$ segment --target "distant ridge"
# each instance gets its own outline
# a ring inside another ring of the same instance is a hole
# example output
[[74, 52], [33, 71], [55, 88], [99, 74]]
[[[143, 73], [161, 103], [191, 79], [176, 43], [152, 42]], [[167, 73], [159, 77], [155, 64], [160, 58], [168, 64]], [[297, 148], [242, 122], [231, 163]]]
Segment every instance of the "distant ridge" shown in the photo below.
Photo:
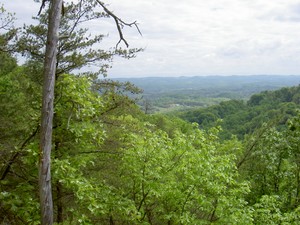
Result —
[[217, 89], [224, 88], [226, 87], [231, 89], [234, 88], [241, 88], [245, 86], [254, 85], [261, 90], [265, 90], [276, 89], [287, 86], [294, 86], [300, 84], [300, 75], [230, 75], [228, 76], [215, 75], [211, 76], [194, 76], [190, 77], [186, 76], [174, 77], [151, 77], [129, 78], [115, 78], [112, 80], [128, 81], [134, 84], [143, 89], [147, 93], [158, 92], [165, 92], [177, 90], [187, 90], [212, 89], [210, 88]]

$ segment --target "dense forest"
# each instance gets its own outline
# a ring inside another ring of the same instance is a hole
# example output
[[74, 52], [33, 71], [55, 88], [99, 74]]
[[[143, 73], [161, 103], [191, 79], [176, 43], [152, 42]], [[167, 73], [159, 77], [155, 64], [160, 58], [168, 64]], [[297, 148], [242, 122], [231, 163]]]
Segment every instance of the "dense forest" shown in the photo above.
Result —
[[[54, 224], [131, 224], [221, 224], [252, 225], [299, 224], [300, 218], [300, 86], [288, 87], [256, 93], [247, 100], [228, 100], [212, 106], [189, 109], [168, 114], [144, 112], [137, 103], [135, 97], [141, 93], [140, 88], [130, 83], [106, 79], [98, 76], [106, 72], [108, 62], [115, 56], [130, 57], [140, 49], [103, 51], [92, 47], [104, 37], [82, 38], [88, 32], [73, 25], [79, 21], [97, 17], [108, 17], [104, 14], [93, 14], [91, 5], [85, 18], [80, 18], [82, 8], [75, 4], [66, 4], [61, 29], [63, 33], [71, 30], [72, 36], [59, 42], [55, 90], [51, 163]], [[0, 223], [9, 225], [30, 224], [40, 224], [39, 175], [39, 161], [42, 156], [39, 145], [41, 124], [42, 80], [47, 11], [43, 11], [37, 19], [37, 25], [26, 25], [21, 31], [12, 26], [12, 16], [1, 7], [0, 61]], [[77, 69], [99, 59], [101, 67], [97, 72], [74, 73]], [[17, 52], [27, 58], [24, 64], [17, 64]]]
[[299, 106], [300, 101], [300, 86], [296, 86], [292, 87], [285, 87], [281, 89], [273, 91], [265, 91], [252, 95], [248, 101], [238, 100], [232, 100], [221, 102], [220, 104], [204, 108], [197, 108], [186, 110], [177, 111], [172, 114], [190, 122], [195, 122], [199, 124], [201, 128], [209, 128], [221, 124], [223, 129], [223, 130], [220, 134], [223, 139], [227, 139], [234, 135], [241, 139], [247, 134], [252, 133], [264, 123], [273, 124], [277, 124], [278, 129], [279, 128], [284, 125], [292, 116], [296, 116], [296, 112]]

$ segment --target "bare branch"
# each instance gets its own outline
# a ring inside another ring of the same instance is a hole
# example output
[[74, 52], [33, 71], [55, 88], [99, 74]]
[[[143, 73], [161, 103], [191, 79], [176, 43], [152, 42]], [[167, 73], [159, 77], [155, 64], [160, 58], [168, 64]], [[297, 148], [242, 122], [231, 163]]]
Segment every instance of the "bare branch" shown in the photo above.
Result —
[[4, 180], [6, 176], [9, 172], [13, 163], [15, 162], [17, 158], [21, 153], [22, 151], [26, 146], [36, 135], [39, 129], [39, 126], [37, 126], [37, 127], [32, 133], [21, 145], [19, 150], [13, 154], [11, 158], [10, 158], [5, 166], [1, 169], [2, 173], [0, 179], [0, 180]]
[[129, 45], [125, 38], [124, 38], [122, 30], [123, 27], [126, 26], [130, 27], [135, 26], [141, 36], [142, 36], [142, 34], [140, 30], [136, 21], [135, 21], [131, 23], [127, 23], [122, 20], [122, 19], [117, 16], [104, 5], [104, 3], [98, 0], [96, 0], [98, 3], [103, 9], [107, 14], [113, 18], [116, 24], [120, 39], [117, 44], [116, 47], [117, 48], [119, 44], [123, 41], [125, 43], [126, 47], [129, 47]]
[[50, 0], [43, 0], [40, 7], [38, 14], [38, 17], [40, 15], [42, 11], [45, 6], [46, 2]]

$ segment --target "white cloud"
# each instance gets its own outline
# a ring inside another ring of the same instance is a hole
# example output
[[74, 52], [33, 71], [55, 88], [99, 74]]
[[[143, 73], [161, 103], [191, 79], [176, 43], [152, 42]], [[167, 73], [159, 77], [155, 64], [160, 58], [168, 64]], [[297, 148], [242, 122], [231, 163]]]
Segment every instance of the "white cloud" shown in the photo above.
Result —
[[[223, 75], [242, 74], [300, 74], [299, 62], [300, 58], [300, 43], [299, 39], [300, 33], [300, 4], [298, 0], [211, 0], [207, 1], [199, 0], [176, 1], [170, 0], [121, 0], [109, 0], [109, 8], [126, 21], [138, 21], [144, 37], [140, 37], [137, 31], [133, 29], [125, 29], [125, 35], [131, 47], [145, 47], [146, 51], [139, 54], [136, 59], [128, 60], [116, 58], [110, 71], [110, 76], [159, 76], [200, 75], [219, 74]], [[22, 22], [28, 19], [37, 12], [39, 5], [29, 0], [4, 0], [4, 4], [17, 13]], [[101, 31], [105, 34], [110, 33], [109, 39], [104, 42], [112, 46], [119, 40], [113, 21], [108, 20], [100, 25], [93, 24], [92, 28]]]

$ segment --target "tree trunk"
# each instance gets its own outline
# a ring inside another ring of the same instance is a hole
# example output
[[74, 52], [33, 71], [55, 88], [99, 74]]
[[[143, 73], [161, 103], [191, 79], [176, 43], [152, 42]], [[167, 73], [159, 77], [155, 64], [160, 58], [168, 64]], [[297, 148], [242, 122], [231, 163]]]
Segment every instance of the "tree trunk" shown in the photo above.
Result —
[[61, 18], [62, 0], [51, 0], [50, 3], [49, 19], [48, 24], [48, 31], [46, 49], [44, 65], [44, 74], [43, 97], [42, 101], [41, 124], [40, 149], [39, 176], [40, 201], [41, 213], [41, 225], [49, 225], [53, 224], [53, 204], [52, 200], [51, 177], [51, 154], [52, 138], [53, 116], [53, 112], [54, 90], [55, 80], [56, 64], [57, 60], [56, 55], [57, 55], [58, 37], [59, 26]]

